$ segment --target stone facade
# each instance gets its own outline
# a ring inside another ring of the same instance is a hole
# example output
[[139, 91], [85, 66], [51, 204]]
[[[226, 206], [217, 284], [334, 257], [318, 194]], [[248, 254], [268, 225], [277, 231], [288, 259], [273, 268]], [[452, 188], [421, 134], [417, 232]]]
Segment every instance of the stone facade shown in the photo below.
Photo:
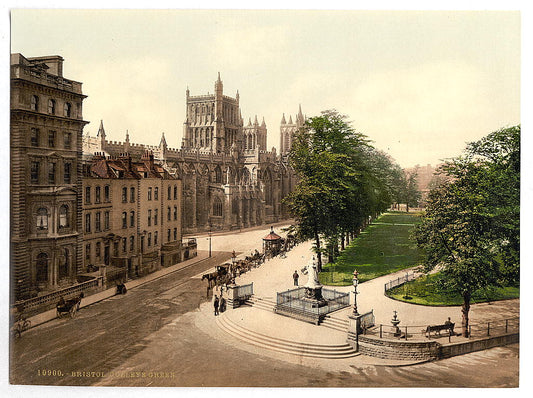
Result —
[[147, 152], [136, 162], [127, 154], [111, 157], [98, 153], [85, 165], [83, 184], [84, 200], [83, 204], [84, 240], [84, 265], [90, 273], [92, 266], [109, 267], [107, 274], [111, 277], [110, 270], [124, 278], [137, 277], [154, 271], [164, 266], [168, 266], [182, 261], [184, 248], [181, 243], [181, 198], [182, 190], [181, 181], [171, 175], [161, 166], [155, 163], [153, 153]]
[[[280, 201], [294, 188], [296, 181], [295, 174], [288, 164], [287, 156], [278, 155], [273, 147], [271, 151], [266, 151], [267, 129], [264, 119], [260, 125], [256, 119], [245, 127], [241, 116], [239, 92], [234, 99], [223, 94], [223, 84], [219, 76], [215, 83], [214, 94], [191, 96], [188, 88], [186, 92], [186, 119], [183, 125], [182, 149], [168, 148], [164, 133], [158, 146], [130, 143], [128, 133], [124, 142], [107, 141], [102, 121], [96, 137], [84, 136], [84, 149], [87, 153], [102, 152], [116, 157], [121, 153], [128, 153], [135, 159], [139, 159], [146, 150], [152, 151], [156, 161], [170, 173], [182, 181], [183, 191], [182, 211], [183, 217], [182, 222], [183, 234], [190, 234], [211, 230], [227, 230], [270, 223], [288, 218], [287, 210]], [[297, 124], [284, 126], [284, 132], [294, 131]], [[303, 116], [299, 110], [298, 123], [303, 123]]]
[[86, 97], [82, 92], [82, 83], [63, 78], [63, 57], [57, 56], [27, 58], [18, 53], [11, 55], [11, 104], [10, 108], [11, 126], [10, 130], [11, 182], [10, 188], [11, 196], [10, 218], [11, 222], [11, 287], [14, 301], [24, 299], [74, 283], [82, 263], [81, 203], [82, 173], [82, 131], [86, 122], [82, 117], [82, 102]]

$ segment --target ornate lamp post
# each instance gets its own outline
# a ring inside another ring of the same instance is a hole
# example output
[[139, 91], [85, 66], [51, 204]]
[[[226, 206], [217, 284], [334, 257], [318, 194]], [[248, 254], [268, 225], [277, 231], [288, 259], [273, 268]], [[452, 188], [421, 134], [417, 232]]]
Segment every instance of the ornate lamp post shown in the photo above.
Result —
[[358, 316], [357, 301], [357, 297], [358, 291], [357, 293], [358, 279], [358, 271], [356, 270], [354, 270], [353, 276], [354, 296], [354, 301], [353, 314], [354, 316]]

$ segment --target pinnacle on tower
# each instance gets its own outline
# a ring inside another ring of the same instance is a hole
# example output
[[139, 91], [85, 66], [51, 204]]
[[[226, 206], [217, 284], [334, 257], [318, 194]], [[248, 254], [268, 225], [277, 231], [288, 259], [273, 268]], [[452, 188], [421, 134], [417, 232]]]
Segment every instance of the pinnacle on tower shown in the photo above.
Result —
[[249, 118], [249, 121], [248, 126], [252, 126], [251, 118]]
[[254, 125], [258, 125], [257, 115], [255, 115]]
[[286, 121], [284, 113], [283, 114], [283, 118], [282, 116], [281, 124], [286, 124]]
[[127, 129], [126, 132], [125, 142], [129, 143], [129, 133]]
[[162, 132], [162, 135], [159, 146], [161, 147], [162, 146], [167, 146], [166, 140], [165, 137], [164, 132]]
[[289, 120], [289, 124], [293, 124], [292, 117], [292, 115], [291, 115]]
[[103, 120], [101, 120], [100, 126], [98, 130], [97, 136], [100, 136], [105, 137], [105, 132], [103, 124]]
[[262, 124], [261, 125], [262, 127], [266, 127], [266, 125], [264, 117], [262, 119]]

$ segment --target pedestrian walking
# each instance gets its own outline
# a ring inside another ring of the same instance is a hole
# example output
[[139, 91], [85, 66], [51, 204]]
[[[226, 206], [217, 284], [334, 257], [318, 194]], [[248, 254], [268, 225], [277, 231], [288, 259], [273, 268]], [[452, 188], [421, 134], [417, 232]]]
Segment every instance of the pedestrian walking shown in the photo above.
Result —
[[298, 282], [299, 276], [296, 270], [295, 269], [293, 276], [294, 286], [298, 286]]
[[219, 315], [219, 299], [217, 295], [215, 295], [214, 304], [214, 310], [215, 316]]

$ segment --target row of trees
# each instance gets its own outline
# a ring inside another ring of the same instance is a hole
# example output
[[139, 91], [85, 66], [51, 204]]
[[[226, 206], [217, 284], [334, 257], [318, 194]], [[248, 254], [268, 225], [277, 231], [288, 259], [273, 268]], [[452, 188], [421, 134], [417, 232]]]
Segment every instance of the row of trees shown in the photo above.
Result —
[[[294, 137], [289, 158], [292, 166], [298, 174], [299, 181], [294, 191], [290, 194], [284, 200], [297, 223], [297, 233], [301, 238], [314, 240], [315, 249], [317, 253], [319, 269], [322, 265], [321, 254], [328, 250], [335, 251], [340, 243], [341, 249], [363, 227], [374, 217], [388, 208], [392, 202], [400, 203], [404, 198], [408, 182], [402, 170], [387, 154], [372, 147], [367, 137], [363, 134], [355, 131], [345, 116], [334, 110], [329, 110], [316, 117], [311, 117]], [[327, 243], [325, 248], [321, 246], [321, 239]]]
[[468, 144], [463, 156], [448, 161], [440, 168], [438, 178], [428, 197], [425, 215], [415, 234], [418, 243], [426, 252], [425, 267], [427, 272], [437, 267], [442, 271], [443, 290], [460, 293], [463, 299], [462, 312], [462, 323], [463, 335], [468, 337], [469, 329], [469, 315], [471, 296], [474, 291], [492, 286], [519, 285], [520, 225], [520, 125], [495, 131], [479, 141]]

